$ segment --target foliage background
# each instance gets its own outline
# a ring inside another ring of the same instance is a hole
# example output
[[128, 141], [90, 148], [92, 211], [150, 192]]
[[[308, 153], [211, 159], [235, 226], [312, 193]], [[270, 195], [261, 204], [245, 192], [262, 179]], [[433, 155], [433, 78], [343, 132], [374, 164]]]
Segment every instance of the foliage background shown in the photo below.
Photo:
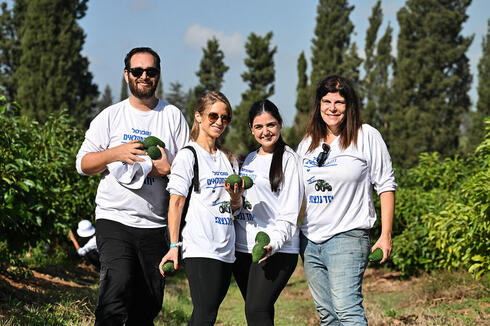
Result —
[[51, 114], [43, 124], [24, 115], [17, 115], [19, 107], [15, 102], [7, 105], [5, 97], [0, 97], [0, 129], [4, 135], [0, 139], [0, 194], [2, 199], [0, 203], [0, 242], [12, 252], [20, 252], [36, 245], [39, 241], [45, 241], [52, 246], [66, 241], [67, 229], [76, 225], [81, 218], [92, 219], [95, 206], [94, 200], [99, 177], [81, 177], [75, 169], [75, 157], [83, 139], [83, 133], [65, 110]]

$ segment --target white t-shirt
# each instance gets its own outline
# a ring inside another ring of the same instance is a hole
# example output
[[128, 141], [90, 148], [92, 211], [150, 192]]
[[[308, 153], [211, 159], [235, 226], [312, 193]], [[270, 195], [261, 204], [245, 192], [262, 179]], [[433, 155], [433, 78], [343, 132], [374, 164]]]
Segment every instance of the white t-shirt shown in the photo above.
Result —
[[266, 232], [271, 239], [272, 253], [279, 252], [295, 254], [299, 252], [299, 231], [297, 225], [298, 214], [300, 210], [303, 197], [303, 190], [298, 155], [286, 145], [282, 160], [282, 167], [284, 175], [284, 179], [277, 192], [272, 192], [269, 179], [269, 173], [273, 154], [258, 155], [256, 151], [250, 153], [246, 158], [240, 170], [240, 175], [247, 175], [254, 181], [254, 185], [244, 192], [245, 199], [243, 207], [235, 217], [236, 243], [236, 251], [251, 253], [255, 243], [255, 236], [260, 231]]
[[[142, 140], [151, 135], [158, 137], [165, 143], [165, 150], [169, 163], [172, 162], [178, 150], [186, 145], [189, 139], [189, 128], [181, 111], [176, 107], [162, 100], [158, 104], [152, 111], [140, 111], [130, 105], [129, 98], [105, 109], [93, 119], [86, 133], [84, 141], [77, 155], [76, 166], [79, 173], [84, 175], [81, 166], [82, 157], [88, 153], [103, 151], [133, 140]], [[150, 170], [144, 169], [146, 175], [142, 186], [138, 189], [131, 189], [120, 183], [107, 168], [102, 174], [96, 197], [96, 219], [109, 219], [132, 227], [145, 228], [153, 228], [166, 226], [169, 196], [165, 189], [167, 182], [167, 177], [155, 177], [147, 176]], [[116, 164], [126, 164], [120, 162]]]
[[[215, 154], [211, 154], [194, 142], [188, 143], [195, 148], [198, 160], [200, 192], [192, 192], [185, 220], [186, 224], [182, 231], [183, 244], [182, 251], [183, 258], [200, 257], [210, 258], [229, 263], [235, 262], [235, 235], [234, 224], [229, 201], [230, 199], [228, 192], [224, 189], [224, 182], [228, 176], [238, 171], [238, 164], [235, 160], [233, 167], [225, 154], [218, 149]], [[194, 156], [190, 149], [180, 150], [173, 162], [167, 188], [169, 193], [187, 197], [194, 174], [193, 170]]]
[[97, 250], [96, 241], [96, 237], [95, 235], [89, 239], [85, 245], [77, 250], [77, 253], [81, 256], [82, 256], [86, 255], [89, 251], [93, 250]]
[[363, 124], [358, 133], [357, 148], [353, 143], [344, 150], [340, 149], [338, 136], [330, 145], [331, 150], [327, 160], [322, 167], [318, 167], [317, 158], [322, 151], [322, 143], [311, 152], [307, 153], [308, 148], [311, 143], [311, 138], [304, 139], [299, 145], [297, 151], [302, 160], [303, 179], [305, 191], [306, 210], [301, 230], [308, 239], [316, 243], [322, 243], [337, 234], [355, 229], [370, 229], [376, 221], [376, 212], [374, 207], [372, 185], [378, 194], [388, 191], [395, 191], [397, 186], [395, 182], [391, 159], [386, 146], [379, 132], [369, 125]]

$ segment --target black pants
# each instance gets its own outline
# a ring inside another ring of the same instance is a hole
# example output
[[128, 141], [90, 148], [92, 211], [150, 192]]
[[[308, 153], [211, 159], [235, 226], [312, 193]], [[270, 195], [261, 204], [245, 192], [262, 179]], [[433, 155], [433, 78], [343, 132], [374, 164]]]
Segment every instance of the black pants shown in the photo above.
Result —
[[281, 292], [286, 285], [297, 264], [298, 254], [276, 253], [260, 264], [253, 263], [251, 254], [246, 253], [236, 252], [236, 260], [233, 266], [233, 274], [245, 301], [245, 312], [248, 325], [258, 326], [265, 325], [274, 325], [274, 305]]
[[158, 266], [163, 256], [169, 249], [168, 245], [166, 228], [160, 228], [146, 229], [129, 227], [109, 220], [100, 219], [96, 221], [97, 237], [97, 246], [99, 250], [101, 264], [99, 297], [97, 304], [95, 325], [153, 325], [153, 320], [162, 308], [164, 285], [164, 278], [159, 274]]
[[186, 258], [184, 261], [186, 275], [188, 279], [191, 296], [193, 304], [193, 310], [191, 318], [188, 324], [190, 326], [197, 326], [214, 325], [218, 312], [219, 307], [225, 296], [229, 287], [232, 271], [232, 264], [208, 258]]

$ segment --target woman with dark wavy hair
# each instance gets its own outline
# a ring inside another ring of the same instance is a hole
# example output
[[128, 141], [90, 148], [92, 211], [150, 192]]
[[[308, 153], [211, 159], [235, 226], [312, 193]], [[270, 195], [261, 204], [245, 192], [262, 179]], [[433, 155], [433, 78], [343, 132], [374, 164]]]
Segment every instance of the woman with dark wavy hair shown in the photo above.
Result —
[[371, 249], [381, 248], [383, 252], [382, 263], [389, 258], [392, 250], [392, 241], [391, 236], [394, 213], [396, 184], [390, 156], [386, 146], [379, 132], [368, 124], [362, 124], [358, 98], [350, 81], [340, 76], [332, 75], [320, 81], [315, 93], [314, 104], [307, 127], [305, 136], [299, 145], [297, 151], [302, 160], [302, 171], [305, 190], [306, 209], [300, 235], [300, 252], [304, 261], [304, 267], [309, 287], [321, 320], [321, 325], [367, 325], [367, 321], [362, 303], [362, 282], [370, 251], [370, 239], [369, 232], [377, 219], [373, 201], [373, 184], [381, 202], [381, 235]]
[[[250, 177], [254, 182], [253, 186], [244, 192], [245, 200], [241, 200], [241, 196], [230, 192], [232, 198], [231, 203], [235, 218], [236, 242], [236, 260], [233, 266], [233, 274], [245, 301], [245, 312], [248, 325], [260, 326], [267, 325], [274, 325], [274, 305], [281, 292], [286, 285], [297, 264], [299, 249], [299, 231], [297, 227], [297, 221], [303, 194], [298, 155], [283, 141], [281, 134], [282, 118], [277, 107], [270, 101], [266, 99], [254, 103], [249, 110], [249, 127], [260, 147], [247, 155], [240, 170], [240, 175]], [[252, 261], [252, 250], [255, 244], [255, 237], [261, 230], [270, 236], [270, 243], [264, 247], [267, 255], [256, 263]]]

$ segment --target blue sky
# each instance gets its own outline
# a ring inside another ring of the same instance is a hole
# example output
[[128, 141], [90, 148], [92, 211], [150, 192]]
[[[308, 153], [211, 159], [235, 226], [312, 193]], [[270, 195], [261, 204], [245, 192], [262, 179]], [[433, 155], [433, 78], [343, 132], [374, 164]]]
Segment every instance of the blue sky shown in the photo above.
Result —
[[[124, 56], [131, 48], [139, 46], [150, 46], [160, 54], [162, 60], [164, 91], [168, 93], [170, 82], [180, 81], [185, 91], [199, 82], [196, 75], [202, 55], [202, 48], [210, 37], [216, 36], [225, 55], [225, 62], [230, 68], [226, 74], [222, 91], [235, 107], [241, 100], [241, 94], [248, 88], [239, 75], [246, 69], [243, 61], [246, 56], [244, 45], [249, 34], [253, 32], [260, 35], [273, 31], [272, 45], [277, 47], [275, 58], [276, 79], [275, 92], [271, 99], [280, 108], [286, 126], [290, 126], [294, 120], [296, 93], [298, 56], [304, 50], [310, 69], [311, 43], [314, 34], [317, 0], [255, 0], [241, 1], [219, 0], [188, 0], [178, 1], [156, 0], [105, 0], [88, 2], [87, 15], [79, 22], [86, 34], [86, 38], [83, 53], [90, 60], [90, 69], [101, 93], [106, 85], [110, 85], [115, 100], [119, 101]], [[469, 18], [464, 26], [463, 35], [476, 35], [467, 55], [470, 59], [473, 76], [473, 86], [470, 94], [474, 103], [477, 99], [475, 88], [477, 81], [476, 66], [481, 55], [482, 36], [486, 34], [490, 3], [486, 0], [474, 0], [468, 11]], [[364, 40], [370, 14], [376, 0], [350, 0], [355, 7], [350, 17], [356, 28], [351, 40], [356, 42], [360, 51], [359, 56], [364, 57]], [[383, 34], [389, 21], [394, 30], [394, 50], [398, 31], [396, 13], [404, 4], [404, 0], [384, 0], [382, 6], [384, 17], [378, 36]]]

